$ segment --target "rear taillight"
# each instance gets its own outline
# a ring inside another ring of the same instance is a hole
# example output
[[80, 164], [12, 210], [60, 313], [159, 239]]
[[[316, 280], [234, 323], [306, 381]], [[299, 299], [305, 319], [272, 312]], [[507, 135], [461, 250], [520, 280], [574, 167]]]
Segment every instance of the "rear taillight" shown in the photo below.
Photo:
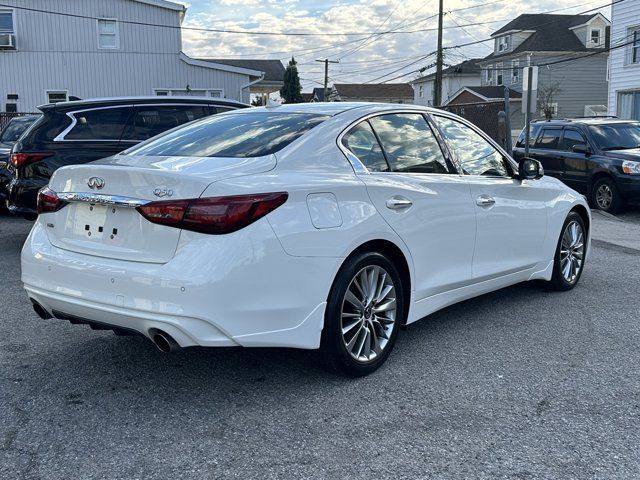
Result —
[[42, 160], [53, 155], [53, 153], [49, 152], [40, 152], [36, 153], [14, 153], [10, 155], [10, 162], [14, 167], [19, 168], [23, 166], [29, 165]]
[[284, 192], [204, 198], [189, 200], [165, 201], [153, 202], [136, 209], [148, 220], [153, 223], [209, 234], [226, 234], [242, 229], [284, 204], [288, 198], [288, 193]]
[[37, 214], [55, 212], [59, 210], [67, 204], [67, 202], [59, 198], [56, 193], [48, 187], [44, 187], [39, 190], [37, 198]]

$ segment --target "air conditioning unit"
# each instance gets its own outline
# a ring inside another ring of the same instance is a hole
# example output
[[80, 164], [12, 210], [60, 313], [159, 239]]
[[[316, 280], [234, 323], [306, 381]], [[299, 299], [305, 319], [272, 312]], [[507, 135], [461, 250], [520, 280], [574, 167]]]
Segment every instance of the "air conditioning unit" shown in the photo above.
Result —
[[15, 41], [15, 35], [13, 34], [0, 34], [0, 49], [14, 49], [16, 48]]

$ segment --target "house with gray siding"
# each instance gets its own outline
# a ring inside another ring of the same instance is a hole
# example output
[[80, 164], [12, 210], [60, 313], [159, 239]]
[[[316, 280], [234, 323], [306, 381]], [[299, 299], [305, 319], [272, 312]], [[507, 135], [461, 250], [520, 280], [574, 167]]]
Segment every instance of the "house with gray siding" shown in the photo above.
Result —
[[0, 6], [0, 111], [33, 112], [38, 105], [78, 98], [148, 95], [186, 95], [218, 97], [249, 102], [251, 86], [263, 80], [264, 72], [256, 69], [213, 61], [193, 59], [182, 52], [181, 25], [187, 10], [184, 5], [164, 0], [11, 0], [12, 8]]
[[[608, 92], [607, 71], [610, 22], [600, 13], [589, 15], [523, 14], [493, 33], [494, 51], [479, 63], [482, 70], [482, 86], [506, 86], [517, 92], [522, 92], [522, 68], [532, 65], [539, 65], [538, 90], [538, 118], [544, 118], [544, 109], [550, 111], [553, 117], [570, 117], [589, 116], [606, 113]], [[517, 108], [511, 111], [512, 129], [522, 129], [524, 122], [523, 109]]]
[[609, 114], [625, 118], [640, 120], [640, 0], [627, 0], [612, 5], [612, 33], [613, 45], [621, 45], [621, 47], [613, 49], [610, 54], [609, 109]]
[[[481, 86], [481, 71], [478, 62], [482, 59], [471, 59], [458, 64], [446, 67], [442, 72], [442, 104], [446, 104], [454, 95], [464, 87]], [[414, 90], [414, 104], [428, 106], [433, 106], [435, 81], [435, 71], [425, 76], [422, 76], [410, 82]]]

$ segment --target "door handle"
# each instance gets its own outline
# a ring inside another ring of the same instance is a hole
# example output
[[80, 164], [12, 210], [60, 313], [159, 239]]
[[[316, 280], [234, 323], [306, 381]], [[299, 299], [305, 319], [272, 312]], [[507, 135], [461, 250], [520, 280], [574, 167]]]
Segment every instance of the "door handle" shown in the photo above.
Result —
[[476, 200], [476, 204], [479, 206], [484, 207], [491, 206], [495, 204], [495, 200], [494, 198], [487, 195], [480, 195]]
[[395, 210], [407, 209], [413, 205], [412, 201], [404, 197], [400, 196], [396, 196], [389, 198], [386, 202], [386, 207], [390, 209]]

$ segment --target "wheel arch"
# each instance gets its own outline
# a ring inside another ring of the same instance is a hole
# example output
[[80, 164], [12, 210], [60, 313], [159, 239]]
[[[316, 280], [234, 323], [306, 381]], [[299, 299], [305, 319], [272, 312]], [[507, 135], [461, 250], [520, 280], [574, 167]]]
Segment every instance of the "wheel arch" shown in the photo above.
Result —
[[588, 195], [590, 199], [593, 192], [593, 189], [596, 183], [603, 178], [608, 178], [612, 180], [617, 185], [615, 177], [610, 171], [602, 170], [598, 171], [590, 178], [588, 188]]
[[363, 243], [351, 251], [351, 252], [343, 261], [338, 270], [339, 272], [350, 259], [359, 254], [367, 252], [375, 252], [380, 253], [388, 257], [398, 269], [401, 278], [403, 289], [403, 299], [406, 306], [403, 319], [401, 324], [406, 324], [410, 308], [412, 283], [411, 282], [411, 272], [408, 260], [401, 248], [391, 241], [383, 239], [375, 239]]
[[588, 236], [589, 234], [591, 225], [590, 224], [590, 216], [588, 211], [587, 208], [580, 204], [573, 206], [569, 213], [574, 212], [578, 213], [582, 219], [585, 225], [587, 232], [585, 232]]

